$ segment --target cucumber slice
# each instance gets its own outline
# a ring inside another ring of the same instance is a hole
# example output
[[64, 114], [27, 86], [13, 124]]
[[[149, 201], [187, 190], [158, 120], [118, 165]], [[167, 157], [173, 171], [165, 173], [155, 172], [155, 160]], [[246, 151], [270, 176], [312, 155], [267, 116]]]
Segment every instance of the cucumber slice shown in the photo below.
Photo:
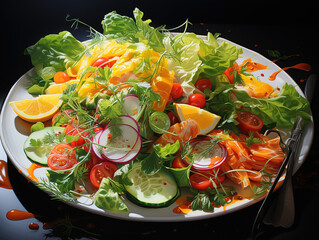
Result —
[[32, 133], [30, 135], [27, 139], [24, 144], [24, 151], [27, 157], [31, 160], [38, 163], [45, 165], [47, 164], [47, 160], [50, 153], [53, 148], [56, 144], [60, 143], [59, 134], [63, 133], [64, 129], [63, 127], [47, 127], [43, 129]]
[[155, 208], [166, 207], [174, 203], [176, 199], [180, 196], [180, 190], [174, 178], [166, 169], [162, 169], [154, 175], [147, 175], [142, 171], [140, 163], [135, 163], [132, 168], [127, 174], [128, 179], [134, 184], [130, 185], [124, 185], [126, 191], [126, 195], [129, 200], [140, 206], [145, 207], [150, 207]]

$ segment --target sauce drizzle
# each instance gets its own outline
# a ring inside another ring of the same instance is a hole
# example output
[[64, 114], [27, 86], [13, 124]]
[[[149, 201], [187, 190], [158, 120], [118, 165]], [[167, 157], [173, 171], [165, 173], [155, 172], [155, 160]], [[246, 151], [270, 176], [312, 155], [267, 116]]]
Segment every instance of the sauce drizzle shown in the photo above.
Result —
[[37, 168], [42, 168], [42, 166], [38, 164], [34, 163], [33, 162], [29, 168], [27, 168], [28, 174], [29, 172], [28, 178], [36, 182], [39, 182], [39, 180], [35, 177], [34, 172]]
[[271, 81], [275, 80], [277, 75], [283, 70], [285, 70], [292, 69], [292, 68], [306, 71], [310, 71], [311, 70], [311, 66], [309, 64], [305, 63], [300, 63], [298, 64], [297, 64], [293, 66], [283, 68], [275, 72], [270, 76], [269, 77], [268, 79]]
[[0, 160], [0, 187], [8, 189], [12, 189], [11, 183], [10, 183], [8, 175], [7, 162], [3, 160]]
[[242, 64], [239, 66], [242, 67], [245, 65], [246, 69], [246, 72], [255, 72], [255, 71], [267, 69], [268, 66], [262, 64], [257, 62], [252, 62], [252, 59], [251, 58], [247, 58], [249, 59], [244, 60]]

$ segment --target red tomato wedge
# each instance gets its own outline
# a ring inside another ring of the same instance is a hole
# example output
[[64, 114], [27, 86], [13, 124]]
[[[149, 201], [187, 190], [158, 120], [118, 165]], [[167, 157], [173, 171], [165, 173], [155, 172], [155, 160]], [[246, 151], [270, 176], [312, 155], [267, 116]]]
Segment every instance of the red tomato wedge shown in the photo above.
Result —
[[70, 168], [74, 166], [73, 165], [77, 163], [76, 157], [76, 153], [70, 145], [65, 143], [60, 143], [55, 146], [52, 150], [48, 158], [47, 165], [53, 170], [65, 170]]
[[79, 136], [78, 140], [71, 142], [70, 144], [72, 147], [84, 145], [86, 142], [83, 137], [89, 137], [90, 135], [89, 131], [84, 131], [84, 129], [74, 127], [73, 125], [67, 125], [67, 126], [64, 131], [65, 131], [65, 134], [71, 136]]
[[239, 123], [237, 126], [242, 132], [248, 135], [250, 131], [256, 132], [260, 132], [263, 126], [263, 121], [256, 115], [252, 113], [243, 111], [240, 111], [236, 113], [238, 117], [236, 119]]
[[212, 183], [210, 179], [212, 179], [216, 185], [220, 185], [218, 184], [221, 183], [225, 180], [225, 175], [222, 175], [218, 176], [218, 180], [214, 178], [214, 174], [200, 173], [195, 173], [190, 176], [190, 182], [192, 187], [198, 190], [203, 191], [207, 190], [208, 186], [209, 187], [213, 189], [214, 188]]
[[184, 162], [181, 157], [176, 157], [172, 162], [172, 168], [184, 168], [188, 166], [184, 163]]
[[101, 163], [96, 165], [91, 169], [90, 174], [90, 180], [93, 186], [97, 188], [99, 188], [103, 178], [106, 177], [104, 178], [111, 177], [109, 178], [113, 179], [114, 174], [117, 169], [117, 168], [116, 164], [109, 162], [103, 162]]

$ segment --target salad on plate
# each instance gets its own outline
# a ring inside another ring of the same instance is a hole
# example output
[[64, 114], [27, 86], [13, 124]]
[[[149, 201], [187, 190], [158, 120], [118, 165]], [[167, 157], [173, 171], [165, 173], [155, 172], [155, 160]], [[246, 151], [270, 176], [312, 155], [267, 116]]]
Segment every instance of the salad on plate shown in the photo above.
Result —
[[187, 31], [187, 20], [183, 26], [185, 30], [181, 33], [174, 33], [162, 27], [156, 28], [151, 26], [151, 20], [143, 20], [143, 12], [135, 8], [133, 18], [120, 15], [114, 11], [106, 14], [102, 22], [102, 33], [76, 19], [72, 20], [75, 25], [82, 23], [90, 29], [90, 40], [80, 42], [68, 31], [47, 35], [25, 50], [25, 54], [30, 55], [34, 70], [27, 90], [34, 98], [9, 102], [19, 117], [32, 123], [31, 132], [23, 147], [25, 154], [31, 161], [45, 168], [45, 177], [33, 180], [37, 186], [52, 194], [54, 198], [72, 202], [87, 199], [98, 208], [118, 214], [129, 212], [128, 201], [144, 208], [164, 208], [176, 203], [175, 214], [183, 214], [198, 210], [210, 212], [244, 198], [258, 198], [266, 193], [285, 156], [278, 137], [271, 138], [263, 134], [266, 130], [275, 128], [285, 132], [291, 129], [297, 115], [301, 115], [306, 121], [310, 120], [308, 101], [299, 94], [293, 86], [286, 83], [278, 89], [253, 75], [254, 62], [241, 59], [242, 49], [227, 41], [219, 41], [219, 34], [208, 33], [206, 38]]

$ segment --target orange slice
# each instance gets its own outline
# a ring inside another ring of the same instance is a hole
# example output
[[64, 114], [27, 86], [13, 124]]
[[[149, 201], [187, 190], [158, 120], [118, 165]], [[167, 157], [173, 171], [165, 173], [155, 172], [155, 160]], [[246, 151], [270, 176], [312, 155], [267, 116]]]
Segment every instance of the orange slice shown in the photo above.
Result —
[[66, 89], [68, 85], [76, 83], [78, 84], [79, 82], [79, 80], [75, 79], [76, 80], [71, 80], [67, 82], [58, 84], [53, 84], [48, 87], [45, 91], [46, 94], [62, 94], [65, 89]]
[[195, 120], [198, 124], [200, 128], [200, 134], [204, 135], [212, 131], [216, 126], [221, 118], [221, 117], [203, 109], [191, 105], [185, 104], [175, 104], [177, 113], [181, 121], [185, 121], [187, 119], [191, 119]]
[[40, 95], [39, 97], [31, 99], [27, 99], [18, 101], [9, 102], [9, 104], [17, 114], [20, 117], [25, 120], [29, 122], [33, 122], [46, 121], [52, 118], [52, 117], [59, 109], [62, 103], [62, 100], [60, 100], [60, 94], [51, 94], [49, 95]]

